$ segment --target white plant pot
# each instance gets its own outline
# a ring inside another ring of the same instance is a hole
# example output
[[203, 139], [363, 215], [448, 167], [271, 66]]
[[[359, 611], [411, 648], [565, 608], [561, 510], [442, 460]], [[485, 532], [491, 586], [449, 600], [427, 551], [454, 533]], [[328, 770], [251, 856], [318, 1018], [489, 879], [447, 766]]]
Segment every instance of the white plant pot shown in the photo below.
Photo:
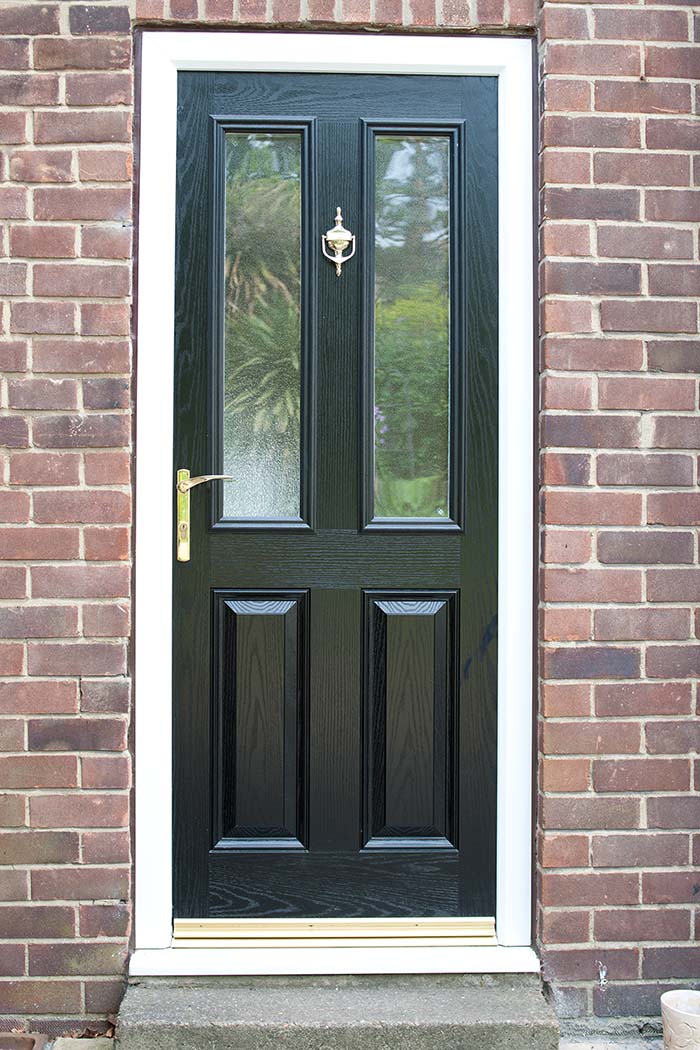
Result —
[[661, 994], [661, 1002], [665, 1050], [700, 1050], [700, 992], [688, 989], [678, 989]]

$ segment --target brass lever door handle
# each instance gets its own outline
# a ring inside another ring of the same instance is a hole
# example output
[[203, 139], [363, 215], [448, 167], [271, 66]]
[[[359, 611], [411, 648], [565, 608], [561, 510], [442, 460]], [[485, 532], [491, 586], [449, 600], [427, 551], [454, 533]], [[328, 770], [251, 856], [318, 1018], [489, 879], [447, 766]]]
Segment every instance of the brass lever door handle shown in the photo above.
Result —
[[214, 480], [235, 480], [229, 475], [205, 475], [192, 478], [188, 469], [178, 469], [176, 485], [177, 497], [177, 561], [186, 562], [190, 560], [190, 490], [199, 485]]

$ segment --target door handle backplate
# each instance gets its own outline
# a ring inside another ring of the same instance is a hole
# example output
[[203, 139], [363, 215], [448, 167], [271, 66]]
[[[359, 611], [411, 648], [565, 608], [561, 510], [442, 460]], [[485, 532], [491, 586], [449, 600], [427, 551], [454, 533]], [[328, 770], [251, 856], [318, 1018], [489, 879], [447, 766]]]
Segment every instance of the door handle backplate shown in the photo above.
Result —
[[199, 485], [214, 480], [234, 480], [230, 475], [204, 475], [191, 478], [189, 469], [178, 469], [177, 474], [176, 486], [177, 496], [177, 527], [176, 537], [177, 561], [186, 562], [190, 560], [190, 490]]

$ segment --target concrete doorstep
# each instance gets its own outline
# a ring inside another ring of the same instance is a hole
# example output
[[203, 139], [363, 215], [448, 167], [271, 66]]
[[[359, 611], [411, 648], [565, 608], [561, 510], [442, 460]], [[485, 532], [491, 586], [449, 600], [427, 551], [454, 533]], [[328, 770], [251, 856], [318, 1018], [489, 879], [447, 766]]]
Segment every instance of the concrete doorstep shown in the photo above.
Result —
[[249, 978], [152, 979], [130, 984], [119, 1014], [116, 1034], [117, 1050], [376, 1050], [558, 1050], [559, 1029], [553, 1010], [544, 999], [538, 975], [442, 976]]

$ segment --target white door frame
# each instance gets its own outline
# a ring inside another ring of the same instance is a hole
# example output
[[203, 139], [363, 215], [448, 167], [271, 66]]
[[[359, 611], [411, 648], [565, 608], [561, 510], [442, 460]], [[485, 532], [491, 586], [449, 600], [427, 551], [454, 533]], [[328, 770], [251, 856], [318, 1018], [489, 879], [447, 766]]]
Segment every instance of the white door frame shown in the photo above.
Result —
[[[138, 276], [138, 321], [135, 628], [135, 949], [131, 962], [131, 974], [332, 973], [405, 972], [518, 972], [538, 970], [539, 962], [531, 946], [532, 814], [533, 497], [533, 63], [530, 39], [346, 34], [151, 31], [142, 35]], [[499, 595], [497, 897], [496, 947], [356, 948], [172, 948], [172, 823], [171, 640], [172, 568], [173, 407], [176, 124], [178, 70], [393, 73], [496, 76], [499, 82]]]

